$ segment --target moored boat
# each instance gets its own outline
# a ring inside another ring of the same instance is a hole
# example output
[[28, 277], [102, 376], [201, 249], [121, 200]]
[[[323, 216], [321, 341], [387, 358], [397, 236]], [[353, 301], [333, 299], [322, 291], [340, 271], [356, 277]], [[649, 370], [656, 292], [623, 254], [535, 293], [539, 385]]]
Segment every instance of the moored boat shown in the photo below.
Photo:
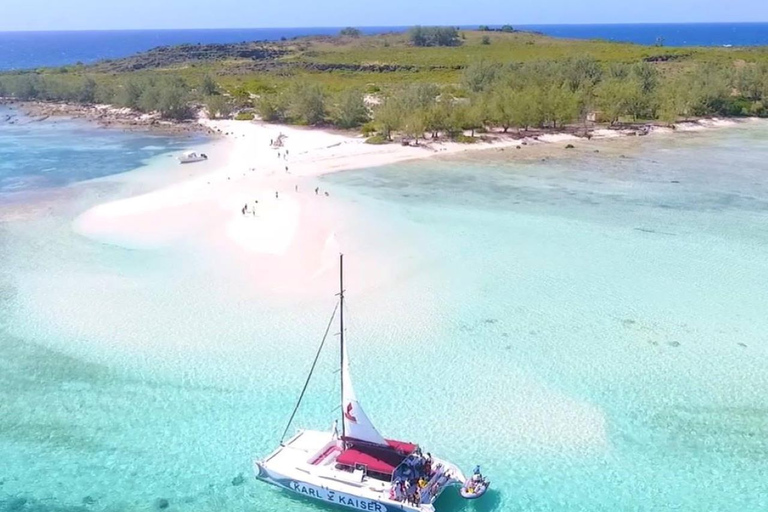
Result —
[[203, 153], [191, 152], [187, 152], [178, 157], [179, 161], [183, 164], [188, 163], [192, 163], [196, 162], [205, 161], [208, 159], [207, 155]]
[[[316, 500], [370, 512], [392, 512], [396, 511], [433, 512], [436, 499], [449, 487], [462, 485], [466, 480], [460, 469], [453, 463], [425, 452], [416, 444], [383, 437], [367, 416], [353, 390], [344, 337], [344, 311], [343, 256], [341, 256], [339, 301], [327, 329], [338, 312], [340, 331], [341, 387], [341, 432], [338, 431], [338, 421], [327, 431], [300, 430], [265, 458], [253, 462], [256, 478], [266, 482]], [[283, 434], [284, 438], [298, 409], [328, 334], [327, 330], [301, 394]]]

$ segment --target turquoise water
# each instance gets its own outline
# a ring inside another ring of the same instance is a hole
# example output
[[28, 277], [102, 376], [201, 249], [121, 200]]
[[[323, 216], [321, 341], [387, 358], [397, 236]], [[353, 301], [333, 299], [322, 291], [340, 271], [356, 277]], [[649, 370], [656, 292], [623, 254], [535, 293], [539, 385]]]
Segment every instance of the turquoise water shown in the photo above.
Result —
[[63, 186], [80, 181], [106, 176], [136, 168], [149, 159], [190, 145], [191, 141], [198, 142], [202, 139], [171, 137], [140, 132], [122, 132], [118, 130], [107, 130], [73, 120], [57, 119], [40, 122], [25, 117], [16, 110], [0, 106], [0, 194]]
[[[602, 144], [599, 153], [578, 149], [556, 158], [511, 161], [507, 152], [476, 154], [450, 161], [428, 161], [331, 175], [320, 180], [350, 216], [340, 236], [368, 249], [395, 270], [387, 284], [368, 287], [349, 258], [349, 340], [357, 394], [384, 435], [415, 441], [467, 468], [478, 462], [492, 479], [494, 492], [471, 505], [446, 495], [438, 505], [446, 511], [615, 511], [619, 510], [760, 511], [768, 507], [768, 249], [768, 127], [757, 123], [709, 132]], [[333, 296], [269, 297], [237, 278], [237, 268], [188, 247], [139, 251], [98, 244], [72, 233], [71, 219], [90, 205], [125, 193], [124, 184], [97, 181], [56, 189], [0, 211], [0, 510], [153, 510], [161, 497], [175, 510], [328, 510], [253, 482], [250, 459], [274, 449], [333, 306]], [[335, 352], [327, 350], [296, 424], [316, 428], [330, 427], [338, 394]]]

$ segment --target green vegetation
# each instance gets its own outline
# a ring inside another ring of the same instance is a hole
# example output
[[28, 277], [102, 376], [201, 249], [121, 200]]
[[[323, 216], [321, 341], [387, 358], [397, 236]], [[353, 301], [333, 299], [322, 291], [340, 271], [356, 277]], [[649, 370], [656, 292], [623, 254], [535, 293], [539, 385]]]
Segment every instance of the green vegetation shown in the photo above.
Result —
[[409, 30], [409, 37], [412, 44], [417, 47], [422, 47], [443, 46], [448, 47], [459, 46], [461, 42], [457, 29], [453, 27], [426, 27], [416, 26]]
[[379, 144], [385, 144], [390, 141], [382, 135], [375, 135], [370, 137], [365, 140], [365, 143], [370, 144], [378, 145]]
[[458, 31], [452, 27], [415, 27], [406, 33], [363, 37], [356, 28], [343, 29], [341, 37], [313, 37], [273, 43], [240, 43], [233, 45], [190, 45], [150, 51], [126, 59], [107, 61], [91, 66], [80, 65], [0, 74], [0, 95], [29, 100], [111, 104], [182, 120], [192, 114], [189, 105], [203, 105], [213, 117], [229, 117], [234, 112], [256, 112], [263, 120], [310, 125], [332, 125], [349, 129], [364, 126], [368, 136], [374, 132], [386, 141], [396, 132], [418, 139], [425, 133], [457, 136], [488, 128], [523, 130], [542, 127], [555, 128], [574, 123], [585, 123], [591, 113], [612, 123], [657, 120], [668, 122], [699, 116], [768, 115], [768, 48], [671, 48], [597, 41], [573, 41], [520, 32], [508, 25], [496, 30], [483, 25], [479, 31]]
[[357, 38], [362, 36], [362, 32], [358, 29], [353, 27], [346, 27], [339, 32], [339, 35], [342, 36]]

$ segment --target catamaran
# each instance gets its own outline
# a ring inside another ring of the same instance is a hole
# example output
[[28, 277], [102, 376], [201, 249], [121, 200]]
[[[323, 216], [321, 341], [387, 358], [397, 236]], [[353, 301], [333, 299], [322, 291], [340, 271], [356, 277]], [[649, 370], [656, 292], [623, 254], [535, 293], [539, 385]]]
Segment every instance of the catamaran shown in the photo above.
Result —
[[339, 300], [327, 328], [298, 401], [283, 433], [284, 439], [299, 407], [337, 312], [339, 321], [341, 380], [341, 433], [338, 432], [338, 420], [329, 431], [300, 430], [265, 458], [254, 461], [254, 470], [258, 479], [309, 498], [368, 512], [393, 512], [397, 511], [434, 512], [434, 502], [447, 487], [461, 485], [461, 496], [472, 499], [484, 494], [489, 484], [476, 466], [473, 476], [467, 479], [455, 464], [422, 451], [417, 444], [385, 438], [377, 430], [364, 411], [353, 390], [344, 336], [344, 310], [343, 255], [340, 255], [340, 285]]

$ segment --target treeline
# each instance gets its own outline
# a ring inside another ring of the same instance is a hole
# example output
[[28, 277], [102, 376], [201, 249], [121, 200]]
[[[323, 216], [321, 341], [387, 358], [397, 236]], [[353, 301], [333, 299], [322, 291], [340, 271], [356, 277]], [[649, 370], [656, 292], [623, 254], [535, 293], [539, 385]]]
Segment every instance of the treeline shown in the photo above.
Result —
[[266, 94], [255, 100], [255, 110], [264, 121], [306, 125], [330, 124], [342, 128], [352, 128], [360, 126], [370, 120], [370, 111], [366, 105], [363, 93], [356, 89], [347, 90], [335, 95], [330, 95], [318, 84], [306, 82], [299, 82], [292, 85], [288, 90], [278, 94]]
[[768, 64], [693, 64], [662, 73], [656, 64], [646, 62], [603, 64], [589, 57], [553, 61], [501, 64], [480, 61], [471, 64], [464, 70], [459, 82], [452, 85], [425, 84], [394, 86], [383, 93], [376, 87], [369, 88], [370, 98], [358, 89], [350, 89], [332, 94], [319, 83], [307, 80], [295, 82], [282, 91], [261, 90], [257, 96], [241, 86], [225, 94], [209, 75], [193, 83], [174, 75], [101, 77], [97, 80], [81, 75], [24, 73], [0, 75], [0, 96], [31, 100], [103, 103], [144, 112], [158, 112], [164, 118], [181, 120], [192, 117], [198, 107], [206, 107], [210, 117], [228, 117], [237, 110], [243, 120], [257, 113], [264, 121], [306, 125], [331, 125], [346, 129], [364, 127], [365, 132], [376, 130], [382, 138], [389, 139], [395, 131], [417, 138], [424, 134], [460, 136], [467, 130], [494, 128], [501, 129], [557, 128], [591, 119], [610, 123], [659, 120], [670, 123], [686, 118], [708, 116], [768, 116]]
[[[53, 101], [86, 104], [99, 103], [128, 108], [141, 112], [158, 112], [163, 118], [181, 120], [192, 118], [195, 114], [190, 104], [194, 100], [204, 100], [213, 96], [218, 96], [218, 88], [210, 77], [204, 77], [201, 83], [194, 86], [177, 76], [157, 77], [129, 77], [113, 82], [97, 82], [89, 76], [80, 77], [26, 73], [25, 74], [0, 76], [0, 97], [8, 97], [28, 101]], [[221, 109], [229, 111], [225, 101]]]
[[522, 130], [533, 128], [560, 128], [567, 124], [581, 123], [592, 117], [614, 124], [620, 121], [653, 121], [675, 122], [681, 119], [704, 116], [768, 116], [768, 66], [745, 65], [738, 69], [713, 65], [693, 67], [672, 76], [664, 76], [650, 63], [602, 65], [593, 59], [583, 58], [574, 60], [501, 65], [478, 62], [465, 69], [460, 88], [413, 85], [392, 92], [375, 111], [375, 124], [380, 134], [388, 140], [395, 131], [417, 139], [427, 133], [462, 137], [464, 131], [497, 128], [506, 132], [511, 128]]

